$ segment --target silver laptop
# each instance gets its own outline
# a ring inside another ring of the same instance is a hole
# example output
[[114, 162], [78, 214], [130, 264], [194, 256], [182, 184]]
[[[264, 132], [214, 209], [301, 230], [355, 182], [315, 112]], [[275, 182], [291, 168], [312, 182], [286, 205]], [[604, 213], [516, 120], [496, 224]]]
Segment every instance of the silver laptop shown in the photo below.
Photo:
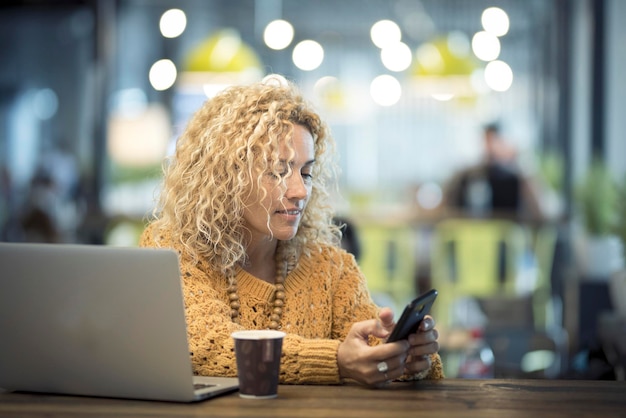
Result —
[[121, 398], [187, 402], [202, 400], [238, 390], [237, 378], [193, 376], [187, 339], [183, 300], [177, 254], [173, 250], [66, 244], [26, 244], [0, 243], [0, 388], [7, 390]]

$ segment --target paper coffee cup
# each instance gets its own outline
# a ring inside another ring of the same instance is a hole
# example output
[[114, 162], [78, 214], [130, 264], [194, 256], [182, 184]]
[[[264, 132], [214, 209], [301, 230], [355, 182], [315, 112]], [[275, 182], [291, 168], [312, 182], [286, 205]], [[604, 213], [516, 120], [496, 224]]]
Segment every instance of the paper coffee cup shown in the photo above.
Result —
[[248, 330], [244, 331], [238, 331], [231, 334], [234, 340], [239, 383], [239, 397], [258, 399], [273, 398], [277, 396], [283, 339], [286, 334], [280, 331], [270, 330]]

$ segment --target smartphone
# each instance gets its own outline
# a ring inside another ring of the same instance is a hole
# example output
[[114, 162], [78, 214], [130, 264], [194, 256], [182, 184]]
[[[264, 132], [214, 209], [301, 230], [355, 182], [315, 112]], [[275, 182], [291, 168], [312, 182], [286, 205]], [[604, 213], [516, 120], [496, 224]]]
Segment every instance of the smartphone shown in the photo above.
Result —
[[392, 342], [408, 338], [409, 335], [416, 332], [421, 322], [427, 314], [429, 314], [432, 306], [438, 294], [437, 290], [432, 289], [419, 296], [407, 305], [404, 310], [392, 332], [386, 342]]

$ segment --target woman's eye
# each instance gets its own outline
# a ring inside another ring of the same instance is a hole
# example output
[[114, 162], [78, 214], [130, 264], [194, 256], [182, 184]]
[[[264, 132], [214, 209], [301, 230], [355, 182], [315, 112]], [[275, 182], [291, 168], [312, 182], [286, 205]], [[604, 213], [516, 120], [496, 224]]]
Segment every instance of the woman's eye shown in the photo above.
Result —
[[270, 171], [265, 174], [273, 179], [280, 179], [285, 177], [288, 173], [287, 171], [279, 172]]

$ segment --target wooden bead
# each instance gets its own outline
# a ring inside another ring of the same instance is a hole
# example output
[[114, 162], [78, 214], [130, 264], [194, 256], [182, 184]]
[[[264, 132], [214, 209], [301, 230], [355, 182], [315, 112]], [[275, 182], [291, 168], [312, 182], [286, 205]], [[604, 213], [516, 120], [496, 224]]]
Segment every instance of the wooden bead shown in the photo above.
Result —
[[[284, 279], [283, 275], [288, 272], [284, 269], [284, 273], [277, 273], [275, 280], [275, 291], [272, 312], [270, 316], [270, 321], [269, 328], [272, 329], [277, 330], [281, 328], [281, 324], [280, 324], [283, 312], [284, 300], [286, 296], [284, 284]], [[237, 284], [233, 277], [232, 281], [227, 290], [230, 303], [232, 321], [235, 323], [240, 323], [240, 310], [241, 306], [239, 301], [240, 299], [237, 293]]]

